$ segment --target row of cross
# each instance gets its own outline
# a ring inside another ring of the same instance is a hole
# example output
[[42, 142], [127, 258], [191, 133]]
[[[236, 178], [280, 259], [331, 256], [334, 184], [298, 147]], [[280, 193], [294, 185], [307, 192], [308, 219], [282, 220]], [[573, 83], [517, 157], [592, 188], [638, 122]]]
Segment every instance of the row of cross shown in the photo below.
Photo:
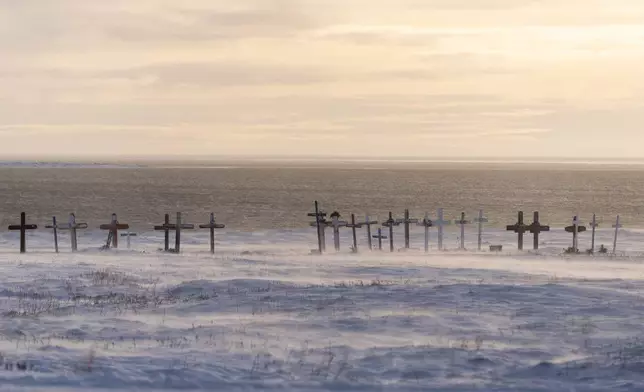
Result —
[[[405, 249], [410, 249], [410, 228], [412, 224], [424, 227], [425, 231], [424, 247], [425, 252], [429, 252], [430, 228], [438, 227], [438, 249], [443, 250], [443, 243], [444, 227], [453, 223], [444, 219], [444, 210], [439, 208], [436, 220], [431, 220], [427, 212], [423, 219], [415, 219], [410, 217], [409, 210], [405, 210], [403, 218], [399, 219], [394, 219], [392, 212], [389, 212], [388, 219], [380, 225], [389, 229], [389, 236], [383, 234], [382, 229], [378, 227], [377, 234], [372, 235], [371, 226], [378, 225], [378, 221], [370, 220], [368, 215], [363, 222], [357, 222], [355, 214], [351, 214], [351, 222], [340, 220], [341, 216], [338, 212], [334, 212], [327, 217], [326, 213], [320, 210], [319, 203], [315, 200], [315, 211], [307, 215], [316, 219], [310, 225], [317, 228], [318, 242], [318, 253], [324, 253], [326, 249], [326, 228], [333, 228], [335, 250], [340, 251], [340, 240], [339, 231], [341, 227], [352, 228], [353, 242], [352, 252], [358, 253], [357, 229], [365, 227], [367, 232], [368, 248], [373, 249], [372, 238], [378, 240], [378, 249], [383, 250], [383, 240], [389, 239], [389, 250], [394, 253], [394, 227], [403, 225], [404, 233]], [[506, 230], [517, 233], [519, 250], [524, 250], [524, 235], [528, 233], [533, 235], [533, 250], [539, 250], [539, 237], [541, 233], [550, 231], [550, 226], [541, 224], [539, 212], [534, 212], [532, 223], [526, 224], [524, 220], [524, 213], [520, 210], [516, 224], [506, 226]], [[576, 215], [571, 225], [566, 227], [565, 231], [573, 234], [573, 245], [565, 251], [569, 253], [579, 253], [578, 235], [587, 230], [581, 223]], [[455, 224], [460, 225], [460, 250], [465, 250], [465, 226], [473, 222], [465, 220], [465, 213], [461, 213], [460, 219], [453, 220]], [[482, 250], [482, 242], [483, 224], [488, 222], [481, 209], [474, 222], [478, 223], [478, 250]], [[588, 253], [594, 253], [596, 229], [599, 225], [596, 219], [596, 215], [593, 215], [592, 224], [592, 243]], [[618, 232], [622, 226], [618, 215], [616, 222], [613, 226], [615, 233], [613, 245], [613, 255], [616, 251]], [[605, 254], [606, 250], [602, 245], [601, 251]]]
[[[165, 214], [164, 224], [153, 227], [155, 231], [165, 231], [164, 251], [172, 253], [180, 253], [181, 243], [181, 234], [182, 230], [190, 230], [195, 229], [195, 225], [182, 222], [182, 215], [179, 211], [176, 216], [176, 222], [171, 224], [169, 214]], [[69, 230], [71, 239], [71, 248], [74, 253], [78, 250], [77, 230], [88, 229], [88, 223], [80, 223], [76, 221], [76, 215], [71, 213], [68, 222], [64, 224], [58, 223], [56, 217], [52, 217], [52, 224], [44, 226], [48, 229], [53, 229], [55, 252], [59, 253], [58, 238], [58, 230]], [[126, 230], [130, 228], [129, 224], [119, 222], [116, 214], [112, 214], [111, 223], [98, 226], [102, 230], [108, 231], [108, 235], [106, 243], [101, 249], [118, 248], [119, 231]], [[26, 219], [26, 212], [21, 212], [21, 223], [18, 225], [11, 225], [7, 228], [11, 231], [20, 231], [20, 253], [26, 253], [26, 232], [38, 229], [37, 224], [27, 224]], [[210, 249], [211, 253], [215, 254], [215, 230], [225, 228], [225, 225], [216, 222], [214, 213], [211, 213], [209, 223], [197, 226], [201, 229], [210, 229]], [[170, 232], [175, 231], [175, 248], [170, 249]], [[137, 234], [128, 232], [119, 234], [122, 237], [127, 237], [129, 247], [131, 237]]]

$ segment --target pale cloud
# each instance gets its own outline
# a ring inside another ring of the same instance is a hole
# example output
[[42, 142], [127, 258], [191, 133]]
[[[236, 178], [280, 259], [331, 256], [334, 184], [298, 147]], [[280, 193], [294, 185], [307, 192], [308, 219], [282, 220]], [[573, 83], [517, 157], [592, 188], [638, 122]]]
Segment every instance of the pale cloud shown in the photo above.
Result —
[[0, 0], [0, 154], [161, 155], [165, 154], [232, 155], [423, 155], [440, 151], [440, 155], [570, 155], [642, 155], [634, 145], [643, 139], [639, 127], [644, 76], [641, 72], [644, 7], [640, 0], [474, 0], [188, 0], [182, 1], [160, 0]]

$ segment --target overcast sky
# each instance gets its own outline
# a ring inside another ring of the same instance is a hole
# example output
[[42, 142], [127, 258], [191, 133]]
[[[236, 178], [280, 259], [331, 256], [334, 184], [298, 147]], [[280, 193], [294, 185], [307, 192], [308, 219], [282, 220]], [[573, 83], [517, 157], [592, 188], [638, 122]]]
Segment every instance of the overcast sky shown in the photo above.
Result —
[[644, 1], [638, 0], [98, 0], [0, 0], [0, 152], [1, 156], [158, 155], [316, 155], [462, 157], [473, 156], [644, 157]]

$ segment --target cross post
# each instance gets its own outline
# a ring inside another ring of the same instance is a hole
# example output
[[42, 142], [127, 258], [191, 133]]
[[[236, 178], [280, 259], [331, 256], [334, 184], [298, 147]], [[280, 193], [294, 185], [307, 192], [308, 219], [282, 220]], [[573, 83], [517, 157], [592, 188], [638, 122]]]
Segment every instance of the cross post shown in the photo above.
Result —
[[539, 236], [541, 232], [550, 232], [550, 227], [546, 225], [542, 225], [540, 222], [540, 216], [538, 211], [535, 211], [533, 217], [533, 223], [529, 227], [529, 231], [533, 236], [533, 249], [538, 251], [539, 247]]
[[214, 213], [210, 213], [210, 221], [209, 223], [204, 225], [200, 225], [199, 228], [204, 229], [209, 229], [210, 231], [210, 248], [211, 254], [215, 254], [215, 229], [221, 229], [225, 228], [225, 225], [223, 224], [216, 223]]
[[366, 227], [367, 233], [368, 245], [370, 250], [373, 250], [372, 240], [371, 227], [372, 225], [376, 225], [379, 223], [376, 221], [371, 221], [368, 215], [367, 214], [365, 221], [363, 222], [357, 223], [361, 226]]
[[339, 220], [341, 216], [339, 212], [335, 211], [330, 215], [331, 219], [331, 222], [328, 222], [327, 225], [333, 228], [334, 236], [334, 242], [335, 250], [338, 251], [340, 250], [340, 240], [339, 231], [340, 227], [346, 227], [348, 224], [348, 222]]
[[180, 253], [181, 241], [181, 233], [182, 229], [186, 229], [191, 230], [196, 227], [192, 224], [186, 224], [182, 223], [182, 216], [181, 212], [177, 212], [176, 218], [175, 229], [175, 249], [172, 251], [175, 253]]
[[616, 223], [612, 226], [615, 228], [614, 242], [613, 245], [613, 255], [616, 255], [617, 240], [618, 236], [619, 230], [622, 226], [620, 222], [620, 216], [618, 215], [616, 219]]
[[485, 217], [484, 216], [483, 210], [479, 210], [479, 213], [478, 218], [474, 219], [476, 220], [474, 221], [478, 223], [478, 251], [482, 251], [482, 242], [483, 224], [489, 222], [489, 220]]
[[382, 226], [384, 227], [388, 227], [389, 229], [390, 251], [390, 252], [394, 252], [394, 241], [393, 230], [394, 226], [399, 226], [400, 223], [393, 219], [393, 215], [391, 211], [389, 213], [389, 217], [387, 221], [383, 222]]
[[573, 217], [572, 225], [565, 228], [565, 231], [573, 234], [573, 241], [571, 249], [573, 253], [579, 253], [578, 242], [578, 234], [586, 231], [586, 227], [582, 225], [577, 215]]
[[318, 245], [319, 253], [322, 254], [325, 250], [325, 234], [324, 230], [326, 226], [325, 218], [327, 214], [321, 211], [320, 211], [317, 199], [314, 204], [315, 211], [312, 213], [308, 213], [307, 216], [315, 218], [315, 222], [311, 225], [317, 228]]
[[596, 220], [596, 214], [593, 214], [592, 222], [590, 224], [592, 231], [591, 243], [590, 254], [594, 254], [595, 245], [596, 229], [599, 225]]
[[50, 225], [46, 225], [45, 228], [49, 229], [53, 229], [54, 243], [55, 249], [55, 253], [59, 253], [58, 239], [58, 235], [57, 231], [58, 229], [57, 220], [55, 216], [53, 216], [52, 219], [52, 224]]
[[378, 234], [372, 237], [378, 239], [378, 246], [380, 251], [384, 250], [383, 249], [382, 245], [382, 241], [383, 239], [387, 239], [387, 236], [384, 236], [382, 233], [382, 229], [378, 228]]
[[444, 232], [444, 226], [452, 224], [450, 223], [452, 222], [448, 220], [444, 220], [444, 209], [439, 207], [437, 215], [437, 219], [434, 223], [434, 225], [438, 227], [438, 247], [440, 251], [444, 250], [443, 244]]
[[118, 248], [118, 230], [125, 230], [129, 229], [129, 224], [122, 224], [118, 222], [117, 215], [112, 213], [111, 223], [98, 226], [102, 230], [108, 230], [108, 236], [106, 244], [104, 249], [109, 249], [111, 246], [116, 249]]
[[466, 225], [471, 223], [465, 219], [465, 213], [463, 212], [462, 211], [460, 220], [456, 221], [455, 220], [455, 224], [459, 224], [460, 226], [461, 233], [460, 244], [460, 250], [465, 250], [465, 225]]
[[426, 212], [423, 220], [417, 223], [418, 226], [423, 226], [425, 231], [424, 244], [424, 248], [426, 253], [430, 252], [429, 251], [430, 228], [434, 226], [434, 222], [429, 218], [429, 214]]
[[26, 253], [26, 230], [36, 230], [38, 227], [34, 224], [26, 224], [26, 213], [21, 211], [21, 221], [20, 225], [12, 225], [7, 228], [11, 231], [20, 231], [20, 253]]
[[404, 215], [404, 219], [397, 219], [396, 222], [398, 224], [403, 224], [404, 228], [405, 245], [405, 249], [410, 249], [410, 224], [414, 223], [418, 223], [419, 220], [410, 218], [410, 214], [408, 209], [405, 209]]
[[524, 216], [523, 211], [518, 211], [518, 219], [516, 224], [507, 226], [506, 229], [508, 231], [512, 231], [518, 234], [518, 249], [523, 251], [524, 238], [524, 234], [530, 230], [529, 226], [525, 225], [524, 220]]
[[351, 223], [345, 226], [352, 229], [353, 243], [353, 253], [358, 253], [357, 236], [356, 229], [358, 228], [362, 228], [362, 224], [356, 222], [355, 218], [355, 214], [351, 214]]

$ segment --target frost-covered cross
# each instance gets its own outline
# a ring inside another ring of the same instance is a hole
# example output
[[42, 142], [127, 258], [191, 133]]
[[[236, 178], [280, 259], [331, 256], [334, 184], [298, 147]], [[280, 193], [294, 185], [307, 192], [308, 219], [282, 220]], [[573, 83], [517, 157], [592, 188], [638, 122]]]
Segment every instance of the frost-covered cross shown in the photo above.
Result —
[[379, 228], [378, 230], [378, 234], [377, 235], [373, 235], [373, 239], [374, 238], [378, 239], [378, 246], [380, 251], [382, 251], [382, 241], [383, 239], [387, 239], [387, 236], [384, 236], [382, 233], [382, 229]]
[[573, 234], [573, 241], [571, 250], [575, 253], [579, 253], [578, 240], [578, 234], [586, 231], [586, 227], [582, 225], [581, 221], [578, 219], [578, 215], [573, 217], [572, 225], [565, 228], [565, 231]]
[[33, 230], [37, 230], [38, 226], [34, 224], [26, 224], [26, 213], [22, 211], [21, 216], [21, 221], [20, 225], [12, 225], [7, 228], [11, 231], [20, 231], [20, 253], [26, 253], [26, 231]]
[[371, 226], [373, 225], [377, 225], [379, 221], [371, 221], [369, 216], [367, 214], [365, 221], [363, 222], [359, 222], [358, 224], [364, 227], [366, 227], [368, 243], [369, 249], [372, 250], [373, 248], [372, 241]]
[[208, 224], [198, 226], [202, 229], [209, 229], [210, 231], [210, 248], [211, 254], [215, 254], [215, 229], [221, 229], [225, 228], [225, 225], [223, 224], [216, 223], [214, 213], [210, 213], [210, 220]]
[[82, 229], [88, 229], [88, 223], [77, 223], [75, 214], [71, 213], [69, 217], [67, 225], [61, 226], [60, 229], [63, 230], [70, 230], [70, 235], [72, 252], [76, 252], [78, 249], [77, 230]]
[[530, 230], [529, 226], [525, 225], [524, 220], [524, 216], [523, 211], [518, 211], [518, 219], [516, 224], [506, 226], [506, 230], [515, 232], [518, 236], [518, 249], [523, 251], [524, 238], [524, 234]]
[[53, 229], [54, 242], [55, 252], [59, 253], [58, 239], [58, 235], [57, 231], [59, 227], [57, 223], [57, 219], [54, 215], [52, 218], [52, 224], [50, 225], [46, 225], [45, 228], [48, 229]]
[[416, 224], [419, 226], [423, 226], [425, 231], [424, 244], [424, 248], [426, 253], [430, 251], [429, 250], [430, 228], [434, 226], [434, 222], [429, 218], [429, 214], [426, 212], [424, 217], [421, 221]]
[[613, 224], [613, 228], [615, 228], [614, 242], [613, 245], [613, 255], [617, 254], [616, 253], [617, 242], [619, 230], [622, 226], [620, 222], [620, 216], [618, 215], [616, 219], [616, 222], [614, 226]]
[[129, 229], [129, 224], [123, 224], [119, 223], [117, 218], [117, 214], [113, 213], [111, 218], [111, 222], [109, 224], [105, 224], [98, 226], [102, 230], [108, 230], [108, 237], [105, 245], [102, 249], [109, 249], [111, 245], [114, 249], [118, 248], [118, 230], [125, 230]]
[[345, 226], [352, 229], [353, 245], [353, 253], [358, 253], [357, 236], [356, 229], [362, 227], [362, 224], [356, 222], [355, 218], [355, 214], [351, 214], [351, 223]]
[[120, 236], [126, 238], [127, 249], [131, 249], [131, 238], [133, 237], [137, 237], [138, 235], [137, 233], [133, 233], [133, 232], [128, 231], [125, 233], [121, 233]]
[[550, 232], [550, 227], [546, 225], [542, 225], [540, 222], [540, 216], [538, 211], [535, 211], [533, 217], [533, 223], [529, 226], [529, 230], [532, 235], [533, 233], [533, 249], [538, 251], [539, 247], [539, 236], [541, 232]]
[[483, 210], [479, 210], [479, 214], [478, 216], [475, 220], [478, 224], [478, 251], [482, 251], [482, 240], [483, 228], [483, 224], [489, 222], [488, 218], [484, 217], [484, 215]]
[[599, 223], [597, 223], [596, 216], [596, 214], [593, 214], [592, 220], [589, 226], [592, 228], [591, 243], [590, 254], [594, 254], [595, 244], [596, 232], [596, 228], [599, 227]]
[[461, 234], [460, 239], [460, 250], [465, 250], [465, 227], [466, 225], [471, 223], [472, 222], [466, 220], [465, 217], [465, 212], [462, 212], [461, 215], [460, 220], [455, 221], [455, 224], [459, 224], [460, 226], [460, 230]]
[[388, 227], [389, 229], [390, 251], [390, 252], [394, 252], [394, 244], [393, 229], [395, 226], [399, 226], [400, 223], [397, 222], [393, 217], [393, 216], [392, 212], [389, 212], [389, 217], [387, 221], [383, 222], [382, 226], [384, 227]]
[[419, 220], [417, 219], [410, 218], [410, 214], [408, 209], [405, 209], [404, 215], [404, 219], [397, 219], [396, 222], [399, 226], [401, 223], [404, 227], [404, 231], [405, 249], [409, 249], [410, 247], [410, 224], [414, 223], [418, 223]]
[[434, 221], [434, 226], [438, 227], [438, 249], [442, 251], [444, 249], [443, 247], [444, 227], [451, 224], [451, 221], [447, 220], [444, 219], [444, 210], [443, 208], [439, 208], [437, 214], [437, 219], [438, 220]]
[[315, 222], [312, 223], [311, 226], [316, 227], [317, 231], [318, 243], [318, 250], [321, 255], [326, 249], [325, 230], [327, 223], [325, 217], [328, 215], [324, 212], [320, 211], [317, 199], [314, 203], [314, 207], [315, 209], [313, 213], [308, 213], [307, 216], [315, 218]]
[[339, 231], [341, 227], [346, 227], [348, 224], [348, 222], [339, 220], [341, 216], [339, 212], [335, 211], [330, 215], [331, 221], [326, 224], [333, 228], [334, 238], [334, 242], [335, 250], [338, 251], [340, 250], [340, 238]]

